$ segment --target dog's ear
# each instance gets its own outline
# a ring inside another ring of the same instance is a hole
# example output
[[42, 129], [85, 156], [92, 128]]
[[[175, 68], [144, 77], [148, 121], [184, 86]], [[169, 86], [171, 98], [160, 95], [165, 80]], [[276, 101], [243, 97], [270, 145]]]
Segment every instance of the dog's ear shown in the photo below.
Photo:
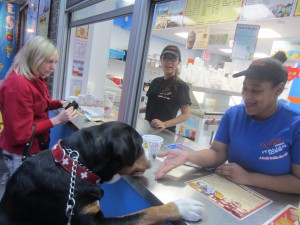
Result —
[[113, 147], [114, 155], [122, 160], [122, 163], [127, 166], [132, 166], [137, 159], [142, 155], [144, 151], [142, 145], [143, 142], [141, 136], [131, 127], [127, 125], [128, 126], [124, 126], [121, 130], [115, 130], [117, 138], [111, 143], [113, 143]]

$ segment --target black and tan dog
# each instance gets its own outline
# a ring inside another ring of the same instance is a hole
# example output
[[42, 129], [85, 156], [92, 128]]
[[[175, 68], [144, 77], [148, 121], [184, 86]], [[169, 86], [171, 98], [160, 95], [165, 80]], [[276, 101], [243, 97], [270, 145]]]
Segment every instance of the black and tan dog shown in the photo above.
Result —
[[[72, 225], [128, 224], [133, 225], [162, 224], [167, 221], [179, 220], [185, 217], [184, 212], [189, 212], [191, 207], [194, 214], [201, 215], [202, 204], [196, 202], [186, 205], [187, 202], [172, 202], [161, 206], [153, 207], [122, 217], [105, 218], [98, 203], [104, 193], [99, 187], [101, 183], [111, 180], [115, 174], [140, 175], [151, 166], [145, 156], [141, 136], [131, 127], [121, 122], [109, 122], [101, 125], [82, 129], [70, 137], [63, 139], [50, 150], [47, 150], [25, 160], [7, 183], [6, 189], [0, 204], [0, 225], [65, 225], [69, 222], [65, 213], [67, 202], [72, 206], [72, 201], [69, 197], [72, 168], [75, 182], [74, 195], [75, 205], [71, 221]], [[72, 150], [76, 150], [79, 154], [77, 170], [75, 181], [74, 163]]]

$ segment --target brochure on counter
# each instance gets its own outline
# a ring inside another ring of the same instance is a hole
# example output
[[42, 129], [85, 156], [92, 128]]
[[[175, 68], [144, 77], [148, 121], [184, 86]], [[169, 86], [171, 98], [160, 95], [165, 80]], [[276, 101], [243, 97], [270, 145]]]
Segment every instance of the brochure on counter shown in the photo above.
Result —
[[243, 185], [239, 185], [235, 184], [228, 180], [216, 174], [211, 175], [205, 176], [200, 178], [185, 182], [189, 186], [198, 191], [207, 198], [227, 212], [238, 219], [241, 220], [252, 214], [258, 210], [273, 202], [266, 197]]
[[103, 121], [103, 122], [114, 121], [117, 119], [117, 111], [116, 113], [113, 109], [111, 114], [109, 117], [105, 117], [105, 112], [103, 107], [93, 106], [80, 106], [81, 114], [85, 117], [90, 121], [94, 122], [98, 122]]
[[104, 108], [102, 107], [85, 106], [84, 106], [81, 106], [81, 108], [84, 112], [84, 115], [88, 120], [93, 121], [103, 121], [104, 117]]
[[165, 145], [166, 148], [172, 150], [188, 151], [194, 151], [194, 150], [187, 146], [183, 144], [179, 143], [173, 143], [175, 144], [171, 144]]
[[298, 211], [297, 207], [295, 207], [291, 205], [288, 205], [285, 207], [275, 215], [269, 220], [262, 225], [299, 225], [297, 211]]

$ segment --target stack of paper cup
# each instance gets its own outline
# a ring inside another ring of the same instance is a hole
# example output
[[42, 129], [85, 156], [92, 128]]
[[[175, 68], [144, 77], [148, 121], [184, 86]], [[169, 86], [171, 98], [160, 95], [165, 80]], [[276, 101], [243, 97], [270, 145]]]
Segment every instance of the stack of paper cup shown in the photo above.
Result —
[[105, 91], [104, 99], [104, 103], [105, 117], [111, 116], [110, 115], [112, 110], [114, 99], [116, 94], [115, 92]]
[[146, 151], [146, 155], [149, 156], [150, 159], [155, 159], [159, 150], [160, 150], [161, 144], [162, 144], [164, 139], [162, 137], [155, 135], [143, 135], [143, 144], [144, 148]]

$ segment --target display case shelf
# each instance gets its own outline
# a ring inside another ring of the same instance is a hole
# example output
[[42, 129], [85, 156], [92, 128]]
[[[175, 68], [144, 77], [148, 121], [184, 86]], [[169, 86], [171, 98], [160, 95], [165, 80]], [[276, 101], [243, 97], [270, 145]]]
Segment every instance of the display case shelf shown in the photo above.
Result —
[[202, 87], [196, 86], [192, 86], [192, 91], [202, 92], [216, 94], [232, 96], [241, 96], [241, 93], [239, 92], [230, 91], [217, 89]]

